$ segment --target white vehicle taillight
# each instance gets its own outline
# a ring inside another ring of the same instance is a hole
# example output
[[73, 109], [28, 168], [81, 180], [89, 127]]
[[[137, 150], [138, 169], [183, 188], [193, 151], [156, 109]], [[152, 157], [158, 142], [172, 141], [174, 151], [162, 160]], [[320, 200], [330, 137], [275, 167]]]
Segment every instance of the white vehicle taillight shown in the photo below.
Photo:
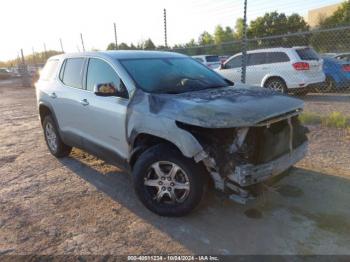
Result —
[[309, 70], [310, 68], [310, 67], [309, 63], [303, 62], [296, 62], [298, 63], [294, 63], [293, 66], [295, 70], [300, 71]]

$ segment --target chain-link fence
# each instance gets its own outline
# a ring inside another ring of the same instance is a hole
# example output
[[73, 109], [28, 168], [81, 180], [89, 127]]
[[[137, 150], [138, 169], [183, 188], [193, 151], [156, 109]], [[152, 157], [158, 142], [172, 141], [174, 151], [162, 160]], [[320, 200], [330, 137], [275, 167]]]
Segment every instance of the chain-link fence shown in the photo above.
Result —
[[235, 41], [203, 46], [196, 46], [188, 48], [182, 48], [172, 49], [174, 51], [190, 55], [212, 67], [227, 78], [235, 82], [240, 82], [243, 70], [244, 60], [246, 61], [246, 83], [248, 84], [277, 89], [281, 91], [303, 96], [309, 93], [327, 93], [331, 92], [340, 93], [348, 93], [350, 90], [350, 26], [345, 27], [341, 27], [280, 35], [258, 38], [248, 38], [246, 42], [248, 52], [246, 57], [243, 57], [241, 52], [243, 45], [243, 41]]

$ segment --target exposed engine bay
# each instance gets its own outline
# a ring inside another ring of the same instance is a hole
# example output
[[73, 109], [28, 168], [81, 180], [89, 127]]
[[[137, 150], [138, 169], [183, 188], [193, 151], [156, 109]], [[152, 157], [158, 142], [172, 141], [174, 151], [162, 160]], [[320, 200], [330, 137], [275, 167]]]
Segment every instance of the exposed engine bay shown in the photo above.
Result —
[[[279, 170], [276, 166], [276, 162], [286, 162], [284, 166], [288, 167], [288, 156], [291, 157], [295, 150], [300, 149], [304, 143], [307, 143], [307, 137], [308, 129], [300, 124], [297, 114], [290, 114], [292, 115], [282, 119], [271, 119], [255, 126], [242, 128], [204, 128], [181, 123], [177, 123], [178, 126], [188, 131], [196, 137], [207, 154], [207, 158], [202, 161], [215, 181], [222, 181], [215, 186], [224, 191], [229, 188], [239, 192], [243, 188], [263, 181], [276, 173], [277, 168], [279, 173], [285, 170]], [[301, 150], [300, 155], [304, 156], [305, 150]], [[283, 166], [283, 163], [278, 164]]]

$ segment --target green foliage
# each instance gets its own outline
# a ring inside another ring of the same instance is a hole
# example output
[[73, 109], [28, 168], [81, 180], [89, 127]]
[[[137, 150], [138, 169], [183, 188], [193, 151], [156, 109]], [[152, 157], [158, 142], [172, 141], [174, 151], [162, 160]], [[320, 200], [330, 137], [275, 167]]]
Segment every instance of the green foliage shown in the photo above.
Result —
[[308, 125], [316, 125], [320, 124], [323, 126], [337, 128], [350, 128], [350, 118], [339, 112], [332, 112], [330, 115], [326, 116], [321, 116], [314, 113], [303, 112], [299, 117], [301, 123]]
[[300, 119], [301, 123], [308, 125], [313, 125], [322, 123], [321, 122], [321, 116], [317, 115], [318, 114], [303, 112], [299, 117], [299, 121]]
[[[340, 31], [336, 31], [322, 32], [313, 34], [311, 40], [311, 44], [314, 48], [320, 52], [339, 52], [348, 51], [350, 48], [350, 29], [345, 29]], [[324, 29], [333, 28], [341, 26], [346, 26], [350, 24], [350, 2], [346, 1], [337, 9], [333, 15], [327, 18], [321, 20], [319, 25], [319, 29]]]
[[243, 38], [244, 30], [244, 20], [242, 18], [238, 18], [236, 21], [235, 30], [235, 34], [237, 39], [241, 39]]
[[204, 31], [199, 37], [198, 41], [199, 45], [209, 45], [214, 44], [214, 38], [211, 34], [206, 31]]
[[154, 44], [150, 38], [148, 39], [145, 41], [144, 41], [142, 46], [144, 47], [141, 49], [150, 50], [154, 50], [156, 48]]
[[339, 112], [332, 112], [330, 115], [322, 119], [322, 125], [329, 127], [344, 128], [350, 127], [350, 119], [341, 113]]
[[226, 42], [233, 41], [234, 39], [234, 35], [233, 31], [230, 27], [226, 27], [224, 30], [223, 27], [221, 25], [217, 25], [214, 32], [214, 38], [215, 44], [220, 44]]
[[348, 25], [350, 24], [350, 2], [348, 1], [344, 1], [341, 6], [336, 10], [332, 16], [326, 18], [321, 20], [319, 26], [321, 28], [332, 28], [332, 27]]
[[107, 50], [116, 50], [116, 46], [115, 43], [111, 43], [107, 46]]

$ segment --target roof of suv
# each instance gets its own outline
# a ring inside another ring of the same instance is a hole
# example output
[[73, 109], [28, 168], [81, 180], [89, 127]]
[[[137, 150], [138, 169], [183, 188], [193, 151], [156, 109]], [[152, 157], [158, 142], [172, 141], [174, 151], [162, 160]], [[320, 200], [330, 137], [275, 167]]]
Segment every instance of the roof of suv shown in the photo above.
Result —
[[284, 52], [292, 50], [302, 49], [305, 48], [310, 48], [306, 46], [297, 46], [295, 47], [281, 47], [273, 48], [259, 49], [248, 51], [247, 52], [247, 53], [251, 53], [268, 52]]
[[172, 57], [176, 58], [177, 57], [187, 57], [186, 55], [178, 54], [180, 53], [161, 51], [154, 51], [132, 50], [119, 50], [117, 51], [102, 51], [88, 52], [70, 53], [58, 55], [51, 57], [52, 58], [68, 58], [86, 56], [91, 56], [104, 58], [121, 59], [130, 59], [151, 58], [163, 58], [168, 57], [166, 58]]

